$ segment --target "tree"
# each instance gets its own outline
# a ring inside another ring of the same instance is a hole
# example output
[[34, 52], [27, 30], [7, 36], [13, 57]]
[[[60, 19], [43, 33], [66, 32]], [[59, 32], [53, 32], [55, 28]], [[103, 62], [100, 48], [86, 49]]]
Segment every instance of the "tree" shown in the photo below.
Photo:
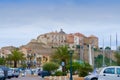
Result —
[[51, 73], [53, 71], [57, 70], [59, 67], [59, 65], [53, 62], [48, 62], [43, 65], [43, 70], [47, 71]]
[[0, 65], [5, 65], [5, 59], [0, 57]]
[[20, 61], [25, 60], [24, 54], [23, 53], [18, 50], [20, 49], [16, 49], [12, 51], [11, 54], [8, 55], [7, 60], [9, 61], [13, 61], [14, 63], [14, 67], [17, 67], [17, 63]]
[[[89, 75], [87, 74], [93, 70], [92, 66], [85, 62], [84, 63], [74, 62], [73, 61], [72, 67], [72, 71], [73, 73], [71, 74], [80, 74], [78, 75], [83, 77], [87, 75]], [[67, 69], [71, 68], [70, 67], [70, 65], [67, 65]]]
[[104, 48], [106, 49], [104, 50], [110, 50], [112, 49], [108, 46]]
[[[101, 54], [96, 57], [95, 58], [95, 67], [99, 68], [103, 66], [103, 55]], [[108, 66], [110, 65], [110, 62], [109, 63], [110, 59], [111, 58], [109, 58], [105, 56], [104, 62], [105, 60], [105, 65]], [[112, 64], [111, 65], [117, 65], [115, 64], [117, 63], [113, 60], [111, 60]]]
[[65, 72], [66, 71], [65, 67], [67, 63], [68, 65], [70, 57], [70, 56], [68, 48], [68, 46], [61, 46], [55, 49], [57, 50], [51, 55], [53, 56], [51, 56], [53, 61], [58, 62], [60, 64], [64, 63], [63, 64], [62, 67], [62, 71]]
[[116, 60], [117, 65], [120, 66], [120, 52], [117, 51], [115, 54]]
[[[72, 65], [72, 71], [73, 73], [71, 74], [75, 74], [76, 71], [77, 73], [80, 68], [80, 63], [78, 62], [73, 62]], [[67, 70], [70, 69], [70, 64], [67, 65]]]
[[85, 64], [80, 64], [79, 71], [79, 76], [85, 77], [84, 76], [88, 75], [88, 73], [93, 71], [93, 69], [91, 65], [87, 63], [83, 63]]

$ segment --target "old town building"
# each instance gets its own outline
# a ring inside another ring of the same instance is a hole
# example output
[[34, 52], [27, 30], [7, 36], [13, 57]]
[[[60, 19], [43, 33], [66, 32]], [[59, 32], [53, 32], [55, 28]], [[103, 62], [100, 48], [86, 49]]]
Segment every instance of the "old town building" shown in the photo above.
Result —
[[[73, 48], [77, 53], [78, 51], [78, 55], [79, 55], [81, 60], [84, 60], [88, 62], [88, 45], [90, 45], [95, 48], [96, 48], [100, 47], [98, 45], [98, 39], [97, 37], [93, 35], [89, 36], [88, 37], [78, 32], [76, 33], [72, 33], [68, 34], [63, 31], [63, 29], [60, 29], [60, 31], [51, 32], [39, 35], [36, 39], [33, 39], [25, 45], [19, 47], [20, 51], [22, 51], [25, 55], [26, 59], [27, 58], [26, 62], [27, 64], [32, 63], [32, 65], [39, 66], [40, 66], [46, 62], [49, 62], [50, 58], [50, 56], [54, 51], [55, 48], [60, 46], [63, 45], [67, 45], [71, 48]], [[0, 49], [0, 55], [1, 57], [5, 57], [9, 54], [11, 54], [11, 50], [15, 48], [11, 46], [9, 47], [4, 47]]]

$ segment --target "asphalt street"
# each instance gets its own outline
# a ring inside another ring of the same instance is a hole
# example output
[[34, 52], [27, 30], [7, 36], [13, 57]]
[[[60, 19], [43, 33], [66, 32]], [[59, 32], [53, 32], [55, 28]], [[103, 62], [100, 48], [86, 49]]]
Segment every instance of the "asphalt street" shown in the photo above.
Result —
[[5, 79], [8, 80], [44, 80], [44, 79], [38, 76], [27, 76], [23, 77], [19, 77], [17, 78]]

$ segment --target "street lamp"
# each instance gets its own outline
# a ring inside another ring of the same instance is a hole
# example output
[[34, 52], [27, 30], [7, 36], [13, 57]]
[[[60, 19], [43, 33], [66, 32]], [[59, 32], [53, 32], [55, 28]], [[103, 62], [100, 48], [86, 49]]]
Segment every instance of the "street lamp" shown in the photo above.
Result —
[[70, 80], [73, 80], [72, 75], [72, 54], [75, 52], [73, 50], [69, 50], [70, 58]]
[[27, 54], [27, 59], [28, 57], [27, 65], [29, 69], [31, 65], [31, 54]]

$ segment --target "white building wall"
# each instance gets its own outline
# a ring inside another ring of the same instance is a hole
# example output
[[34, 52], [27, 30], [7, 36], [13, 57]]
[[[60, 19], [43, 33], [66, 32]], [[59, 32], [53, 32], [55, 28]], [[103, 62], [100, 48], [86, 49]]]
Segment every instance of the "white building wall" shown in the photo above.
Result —
[[74, 36], [74, 45], [79, 45], [80, 41], [79, 43], [79, 37], [78, 36]]

